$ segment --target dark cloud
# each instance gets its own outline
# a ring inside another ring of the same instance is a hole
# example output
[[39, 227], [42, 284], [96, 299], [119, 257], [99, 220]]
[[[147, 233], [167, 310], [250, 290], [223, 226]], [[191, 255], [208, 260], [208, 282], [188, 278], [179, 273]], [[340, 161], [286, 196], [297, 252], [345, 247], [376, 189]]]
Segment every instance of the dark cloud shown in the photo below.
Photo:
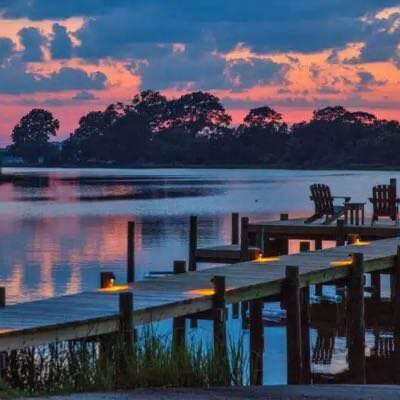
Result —
[[0, 67], [0, 93], [15, 94], [41, 92], [59, 92], [69, 90], [88, 90], [92, 89], [97, 90], [105, 88], [107, 78], [103, 73], [99, 72], [89, 74], [83, 70], [78, 68], [71, 68], [65, 67], [48, 75], [41, 75], [26, 71], [26, 66], [19, 58], [15, 57]]
[[8, 38], [0, 38], [0, 64], [1, 64], [7, 59], [11, 56], [14, 50], [14, 44], [12, 40]]
[[384, 86], [385, 85], [387, 81], [383, 81], [377, 80], [373, 74], [369, 72], [365, 71], [359, 71], [357, 74], [359, 80], [355, 87], [357, 92], [364, 92], [371, 91], [375, 88], [377, 87]]
[[85, 91], [79, 91], [81, 92], [77, 92], [72, 98], [72, 100], [83, 101], [89, 101], [97, 99], [97, 97], [93, 94], [91, 92]]
[[50, 48], [52, 59], [66, 59], [72, 56], [73, 47], [71, 39], [65, 27], [57, 23], [55, 23], [52, 28], [53, 32], [52, 38], [50, 44]]
[[43, 47], [46, 43], [46, 37], [41, 33], [39, 29], [32, 27], [26, 27], [17, 32], [24, 49], [22, 53], [22, 60], [25, 62], [38, 62], [44, 59]]

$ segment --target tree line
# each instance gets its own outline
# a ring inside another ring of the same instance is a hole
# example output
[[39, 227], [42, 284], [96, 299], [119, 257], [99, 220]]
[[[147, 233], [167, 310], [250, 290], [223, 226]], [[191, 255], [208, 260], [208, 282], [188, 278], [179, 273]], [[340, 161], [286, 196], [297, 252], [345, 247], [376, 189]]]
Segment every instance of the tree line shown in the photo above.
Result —
[[163, 165], [167, 166], [194, 165], [225, 165], [303, 168], [384, 167], [400, 167], [400, 125], [398, 121], [378, 119], [374, 114], [361, 111], [352, 112], [341, 106], [327, 107], [314, 111], [311, 120], [293, 124], [290, 128], [280, 113], [267, 106], [251, 109], [238, 127], [231, 126], [232, 119], [217, 97], [207, 92], [197, 92], [186, 94], [176, 99], [168, 99], [157, 91], [146, 90], [136, 95], [129, 104], [119, 103], [111, 104], [102, 111], [92, 111], [82, 117], [77, 128], [68, 138], [60, 143], [51, 142], [50, 138], [55, 137], [60, 126], [59, 122], [48, 110], [32, 109], [14, 128], [11, 135], [12, 143], [7, 150], [15, 156], [21, 157], [28, 163], [42, 162], [47, 165], [104, 165], [127, 166]]

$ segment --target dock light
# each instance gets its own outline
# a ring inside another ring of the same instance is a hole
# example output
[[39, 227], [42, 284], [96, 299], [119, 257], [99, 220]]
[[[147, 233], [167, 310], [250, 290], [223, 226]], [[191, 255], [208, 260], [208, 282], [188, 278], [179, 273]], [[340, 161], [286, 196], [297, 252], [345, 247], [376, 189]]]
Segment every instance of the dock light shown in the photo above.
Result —
[[203, 289], [198, 289], [188, 290], [187, 293], [191, 295], [200, 296], [210, 296], [215, 294], [215, 293], [214, 289], [210, 288], [201, 288]]
[[347, 238], [348, 243], [352, 245], [359, 246], [365, 246], [369, 244], [370, 244], [370, 242], [364, 241], [362, 241], [360, 235], [358, 234], [349, 234]]
[[114, 287], [115, 281], [115, 275], [111, 272], [101, 272], [100, 277], [100, 285], [101, 289], [110, 289]]
[[266, 257], [260, 256], [253, 262], [260, 263], [264, 263], [269, 262], [278, 261], [281, 259], [278, 257]]
[[350, 260], [343, 260], [339, 261], [334, 261], [330, 263], [331, 266], [336, 267], [341, 267], [350, 266], [352, 265], [352, 261]]

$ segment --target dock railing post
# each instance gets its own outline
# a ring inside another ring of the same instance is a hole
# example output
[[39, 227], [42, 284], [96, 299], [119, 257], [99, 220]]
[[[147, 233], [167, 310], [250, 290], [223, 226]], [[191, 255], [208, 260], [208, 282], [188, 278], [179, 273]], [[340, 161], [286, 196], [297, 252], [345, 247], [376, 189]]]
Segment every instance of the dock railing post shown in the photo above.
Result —
[[241, 233], [240, 254], [240, 259], [243, 263], [243, 261], [248, 261], [249, 259], [249, 241], [248, 232], [249, 218], [247, 217], [242, 217], [241, 220]]
[[231, 241], [232, 245], [238, 245], [239, 243], [239, 214], [237, 213], [232, 213], [231, 220]]
[[345, 242], [345, 241], [344, 220], [339, 220], [341, 219], [337, 220], [337, 227], [336, 242], [336, 246], [344, 246]]
[[309, 252], [310, 250], [310, 242], [306, 241], [301, 241], [300, 244], [300, 252]]
[[129, 284], [134, 282], [135, 280], [135, 222], [131, 221], [128, 222], [127, 241], [127, 283]]
[[394, 382], [399, 385], [400, 381], [400, 245], [397, 248], [397, 253], [394, 266], [395, 274], [396, 278], [395, 282], [394, 313]]
[[249, 320], [250, 336], [250, 385], [263, 385], [263, 362], [264, 340], [264, 329], [262, 317], [263, 301], [259, 299], [250, 301], [250, 316]]
[[364, 266], [362, 253], [355, 253], [351, 255], [352, 261], [349, 279], [349, 309], [347, 315], [349, 330], [348, 355], [349, 368], [351, 377], [351, 383], [356, 384], [366, 384], [365, 339], [364, 300]]
[[188, 266], [188, 270], [191, 271], [195, 271], [197, 268], [196, 261], [197, 239], [197, 216], [192, 216], [190, 217], [189, 238], [189, 249]]
[[[316, 284], [315, 287], [315, 295], [320, 296], [322, 296], [323, 292], [323, 285], [321, 284]], [[315, 250], [322, 250], [323, 244], [321, 239], [315, 239]]]
[[132, 352], [134, 338], [133, 331], [133, 292], [123, 292], [119, 294], [119, 303], [120, 325], [120, 332], [122, 344], [124, 352]]
[[309, 285], [301, 289], [301, 327], [302, 333], [301, 337], [302, 349], [302, 361], [303, 365], [302, 384], [311, 384], [311, 373], [310, 350], [310, 292]]
[[221, 365], [221, 371], [224, 374], [223, 379], [227, 385], [229, 382], [229, 368], [227, 347], [226, 338], [226, 323], [225, 300], [225, 293], [226, 289], [225, 276], [214, 276], [212, 280], [214, 289], [213, 306], [213, 322], [214, 344], [214, 352], [219, 365]]
[[[175, 317], [173, 320], [173, 347], [174, 351], [184, 348], [185, 344], [186, 334], [186, 317]], [[174, 274], [182, 274], [186, 272], [186, 261], [174, 261], [173, 267], [174, 269]]]
[[299, 268], [296, 266], [286, 266], [286, 278], [283, 285], [283, 293], [284, 303], [287, 313], [287, 331], [286, 335], [287, 349], [287, 374], [288, 384], [301, 384], [302, 382], [303, 359], [302, 355], [301, 320], [300, 293], [300, 289]]

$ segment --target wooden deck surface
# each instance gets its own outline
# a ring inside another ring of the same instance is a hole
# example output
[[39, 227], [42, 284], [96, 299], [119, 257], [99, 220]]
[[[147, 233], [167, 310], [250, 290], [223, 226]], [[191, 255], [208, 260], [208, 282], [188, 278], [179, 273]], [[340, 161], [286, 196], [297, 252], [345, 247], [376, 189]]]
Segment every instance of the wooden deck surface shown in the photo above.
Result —
[[[324, 224], [323, 218], [312, 223], [306, 224], [304, 218], [297, 218], [281, 221], [282, 220], [272, 221], [257, 221], [249, 224], [249, 231], [263, 231], [271, 235], [271, 237], [283, 237], [291, 239], [312, 239], [335, 240], [338, 230], [336, 222], [329, 224]], [[345, 235], [350, 234], [358, 234], [365, 239], [388, 238], [400, 235], [400, 225], [397, 225], [389, 219], [382, 219], [376, 222], [371, 227], [371, 219], [366, 217], [364, 225], [345, 224], [343, 232]]]
[[281, 282], [285, 275], [285, 266], [290, 265], [300, 266], [301, 286], [330, 281], [348, 276], [350, 265], [338, 266], [332, 263], [348, 261], [350, 253], [359, 252], [364, 254], [366, 272], [392, 268], [400, 238], [392, 238], [372, 242], [367, 245], [338, 247], [314, 252], [283, 256], [279, 258], [221, 266], [201, 271], [169, 276], [138, 282], [128, 287], [123, 287], [115, 291], [95, 291], [8, 306], [0, 311], [0, 351], [47, 343], [59, 340], [66, 340], [108, 333], [118, 330], [118, 295], [120, 290], [131, 290], [134, 296], [134, 321], [138, 324], [181, 316], [212, 309], [212, 285], [210, 281], [214, 275], [222, 275], [226, 276], [227, 294], [227, 303], [233, 303], [281, 293]]

